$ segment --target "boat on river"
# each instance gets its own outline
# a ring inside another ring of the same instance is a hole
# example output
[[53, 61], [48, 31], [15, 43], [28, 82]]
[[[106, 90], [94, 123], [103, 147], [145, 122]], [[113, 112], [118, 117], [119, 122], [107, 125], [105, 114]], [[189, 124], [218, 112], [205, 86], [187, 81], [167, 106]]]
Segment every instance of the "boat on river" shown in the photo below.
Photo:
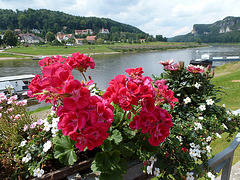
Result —
[[10, 93], [18, 95], [19, 98], [22, 98], [27, 95], [28, 85], [29, 85], [31, 80], [35, 77], [35, 75], [30, 74], [26, 75], [10, 76], [4, 77], [0, 77], [0, 93], [3, 93], [8, 94], [10, 90]]
[[190, 63], [190, 64], [195, 65], [200, 65], [204, 66], [213, 65], [211, 64], [215, 61], [225, 61], [229, 62], [234, 61], [240, 61], [240, 56], [227, 56], [217, 57], [213, 57], [208, 54], [203, 54], [200, 59], [191, 60]]
[[203, 54], [200, 59], [191, 60], [190, 63], [190, 64], [195, 65], [199, 65], [207, 67], [208, 65], [212, 65], [213, 62], [211, 61], [210, 56], [209, 54]]

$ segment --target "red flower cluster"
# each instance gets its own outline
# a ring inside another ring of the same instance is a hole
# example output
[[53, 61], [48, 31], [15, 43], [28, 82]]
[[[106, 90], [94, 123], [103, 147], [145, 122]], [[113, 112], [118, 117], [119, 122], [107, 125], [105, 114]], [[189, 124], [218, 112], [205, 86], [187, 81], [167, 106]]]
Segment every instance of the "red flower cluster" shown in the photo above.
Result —
[[160, 61], [159, 64], [161, 64], [165, 67], [163, 68], [170, 71], [178, 71], [179, 69], [179, 64], [177, 63], [173, 64], [174, 62], [174, 60], [168, 60], [164, 62], [162, 61]]
[[36, 75], [29, 86], [28, 93], [29, 97], [35, 97], [40, 101], [44, 100], [47, 102], [53, 102], [55, 105], [59, 99], [62, 103], [57, 110], [57, 114], [60, 118], [58, 125], [58, 129], [62, 129], [62, 133], [69, 136], [72, 140], [77, 141], [76, 147], [83, 151], [86, 147], [90, 150], [101, 145], [108, 136], [107, 132], [113, 121], [113, 106], [98, 96], [90, 96], [90, 91], [86, 86], [91, 84], [92, 81], [86, 83], [75, 80], [71, 73], [74, 68], [81, 72], [86, 70], [88, 67], [93, 68], [95, 64], [92, 59], [84, 55], [79, 55], [79, 53], [74, 53], [72, 57], [67, 58], [66, 60], [60, 56], [48, 58], [45, 58], [39, 61], [39, 64], [42, 68], [42, 77]]
[[188, 65], [187, 69], [186, 70], [192, 73], [196, 73], [194, 74], [199, 73], [205, 72], [204, 71], [204, 67], [202, 66], [197, 65], [197, 66], [192, 65]]
[[[149, 143], [154, 146], [160, 145], [169, 134], [169, 128], [173, 125], [171, 120], [172, 116], [166, 111], [155, 105], [156, 101], [166, 102], [171, 102], [172, 107], [174, 105], [173, 102], [177, 102], [177, 99], [173, 97], [173, 92], [168, 90], [168, 86], [161, 82], [159, 86], [156, 89], [152, 84], [152, 79], [149, 77], [143, 77], [142, 74], [143, 73], [142, 68], [138, 68], [134, 69], [127, 69], [126, 71], [129, 75], [128, 79], [125, 75], [119, 75], [117, 76], [109, 82], [109, 86], [103, 96], [109, 103], [112, 102], [119, 105], [123, 110], [128, 111], [132, 110], [132, 112], [136, 114], [133, 119], [133, 120], [129, 125], [132, 130], [138, 129], [137, 130], [141, 129], [142, 134], [148, 132], [151, 136], [149, 139]], [[136, 106], [140, 103], [141, 107], [141, 111], [137, 116], [134, 106]], [[159, 82], [156, 83], [159, 84]]]

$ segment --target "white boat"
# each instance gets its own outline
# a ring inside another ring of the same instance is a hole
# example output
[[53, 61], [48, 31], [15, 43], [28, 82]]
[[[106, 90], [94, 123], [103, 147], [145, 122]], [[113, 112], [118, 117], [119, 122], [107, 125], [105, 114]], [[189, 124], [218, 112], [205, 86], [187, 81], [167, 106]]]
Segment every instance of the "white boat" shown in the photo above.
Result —
[[31, 74], [30, 74], [28, 75], [22, 75], [14, 76], [0, 77], [0, 93], [4, 93], [6, 94], [10, 92], [8, 92], [9, 90], [12, 94], [16, 94], [20, 97], [26, 94], [26, 93], [28, 89], [28, 85], [29, 85], [31, 80], [36, 76]]

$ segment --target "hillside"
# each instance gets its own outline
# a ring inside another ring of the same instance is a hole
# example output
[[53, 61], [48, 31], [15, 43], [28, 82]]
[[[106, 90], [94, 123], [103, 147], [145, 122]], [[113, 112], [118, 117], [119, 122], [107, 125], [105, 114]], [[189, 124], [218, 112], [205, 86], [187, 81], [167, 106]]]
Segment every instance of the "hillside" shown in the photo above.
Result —
[[220, 43], [236, 42], [240, 42], [240, 17], [235, 17], [229, 16], [221, 20], [217, 21], [211, 24], [194, 24], [191, 32], [185, 35], [178, 36], [171, 38], [167, 39], [170, 41], [181, 42], [190, 42], [199, 41], [207, 43], [219, 42]]
[[64, 30], [67, 33], [72, 33], [76, 30], [87, 29], [93, 29], [94, 32], [99, 32], [100, 29], [104, 27], [104, 28], [109, 29], [110, 32], [123, 32], [136, 33], [147, 34], [135, 27], [106, 18], [88, 17], [83, 17], [70, 15], [62, 12], [43, 9], [36, 10], [32, 9], [28, 9], [23, 11], [16, 10], [16, 11], [4, 9], [0, 9], [0, 32], [9, 29], [13, 30], [16, 29], [20, 29], [24, 31], [29, 31], [33, 29], [37, 29], [40, 30], [42, 37], [49, 31], [56, 33]]

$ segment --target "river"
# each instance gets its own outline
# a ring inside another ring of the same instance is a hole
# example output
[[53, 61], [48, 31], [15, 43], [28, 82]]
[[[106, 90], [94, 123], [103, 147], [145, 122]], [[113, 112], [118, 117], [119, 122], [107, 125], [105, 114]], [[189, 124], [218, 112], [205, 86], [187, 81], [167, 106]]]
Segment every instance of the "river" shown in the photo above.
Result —
[[[119, 74], [126, 74], [125, 71], [126, 68], [131, 68], [142, 67], [144, 72], [144, 76], [150, 76], [153, 74], [159, 74], [163, 72], [163, 67], [159, 63], [159, 61], [165, 61], [169, 59], [174, 59], [176, 63], [179, 61], [183, 61], [188, 65], [191, 59], [199, 58], [203, 54], [207, 53], [216, 56], [240, 56], [240, 46], [211, 46], [210, 47], [176, 50], [158, 51], [135, 53], [112, 54], [108, 55], [94, 55], [92, 56], [95, 62], [95, 69], [93, 70], [90, 69], [86, 74], [87, 76], [91, 75], [92, 79], [97, 82], [99, 89], [105, 89], [107, 86], [109, 81], [115, 76]], [[14, 60], [0, 60], [0, 77], [16, 75], [29, 74], [41, 74], [41, 70], [38, 65], [38, 61], [34, 60], [21, 60], [18, 59]], [[221, 65], [227, 62], [214, 62], [212, 66], [217, 66]], [[82, 79], [81, 75], [74, 71], [74, 76], [81, 80]]]

